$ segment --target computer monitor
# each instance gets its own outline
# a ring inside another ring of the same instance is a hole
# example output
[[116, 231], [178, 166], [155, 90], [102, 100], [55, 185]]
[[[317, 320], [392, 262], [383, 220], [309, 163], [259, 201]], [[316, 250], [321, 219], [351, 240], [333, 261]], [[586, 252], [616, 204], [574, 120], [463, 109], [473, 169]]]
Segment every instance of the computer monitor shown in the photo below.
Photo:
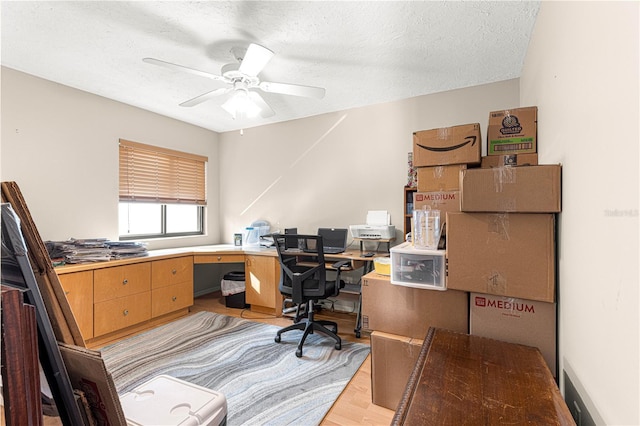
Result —
[[332, 254], [341, 253], [345, 251], [347, 241], [348, 229], [344, 228], [318, 228], [318, 235], [322, 236], [323, 244], [323, 249], [324, 253], [328, 254]]

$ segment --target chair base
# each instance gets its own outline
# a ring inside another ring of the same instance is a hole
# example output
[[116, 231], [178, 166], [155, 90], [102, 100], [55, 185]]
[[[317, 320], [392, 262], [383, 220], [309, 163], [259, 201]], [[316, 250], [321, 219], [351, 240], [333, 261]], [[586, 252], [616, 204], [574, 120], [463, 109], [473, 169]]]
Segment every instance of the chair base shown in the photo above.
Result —
[[[306, 310], [308, 316], [293, 324], [277, 331], [275, 342], [279, 343], [281, 340], [281, 334], [293, 330], [300, 330], [304, 332], [299, 342], [296, 352], [297, 357], [302, 357], [302, 348], [305, 341], [309, 334], [313, 334], [315, 332], [319, 332], [328, 336], [335, 340], [335, 350], [341, 350], [341, 338], [337, 335], [338, 329], [336, 322], [324, 320], [314, 320], [313, 302], [309, 301], [306, 306]], [[330, 326], [333, 330], [329, 330]]]

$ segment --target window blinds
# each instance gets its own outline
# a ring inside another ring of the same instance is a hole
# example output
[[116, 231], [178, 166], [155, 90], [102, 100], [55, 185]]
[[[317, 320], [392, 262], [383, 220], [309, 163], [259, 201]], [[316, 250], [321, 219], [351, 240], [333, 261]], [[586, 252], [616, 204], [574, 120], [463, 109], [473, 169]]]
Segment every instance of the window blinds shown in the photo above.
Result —
[[207, 157], [152, 146], [120, 139], [119, 148], [119, 198], [121, 202], [139, 202], [176, 203], [206, 205], [206, 167]]

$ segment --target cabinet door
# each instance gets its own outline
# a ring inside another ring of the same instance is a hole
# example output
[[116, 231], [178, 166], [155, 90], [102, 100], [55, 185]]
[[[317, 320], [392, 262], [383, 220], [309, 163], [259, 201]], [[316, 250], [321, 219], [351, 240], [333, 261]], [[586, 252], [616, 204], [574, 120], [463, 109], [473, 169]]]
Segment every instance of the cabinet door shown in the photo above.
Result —
[[93, 319], [94, 315], [93, 310], [93, 271], [79, 272], [59, 275], [59, 279], [79, 328], [82, 335], [85, 340], [90, 339], [94, 336], [93, 329]]
[[276, 308], [280, 308], [281, 298], [277, 287], [280, 271], [278, 261], [275, 257], [267, 256], [255, 256], [247, 255], [245, 258], [245, 273], [246, 303], [252, 305], [256, 305], [273, 309], [277, 312]]
[[150, 291], [151, 275], [151, 262], [146, 262], [135, 264], [94, 270], [94, 303], [97, 303], [113, 299]]
[[186, 282], [193, 283], [193, 257], [191, 256], [154, 261], [152, 263], [151, 280], [153, 290], [154, 289]]
[[150, 319], [151, 317], [151, 291], [145, 292], [101, 302], [95, 304], [95, 312], [94, 331], [96, 337], [131, 326]]
[[185, 282], [152, 290], [152, 309], [151, 314], [153, 318], [188, 307], [193, 305], [193, 287], [192, 282]]

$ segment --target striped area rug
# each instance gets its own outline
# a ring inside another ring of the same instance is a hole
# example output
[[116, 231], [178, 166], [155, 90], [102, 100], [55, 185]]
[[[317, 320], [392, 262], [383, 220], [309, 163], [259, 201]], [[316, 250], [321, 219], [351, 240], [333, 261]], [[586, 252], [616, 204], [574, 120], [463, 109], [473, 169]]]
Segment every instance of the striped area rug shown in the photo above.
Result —
[[279, 327], [208, 312], [201, 312], [103, 348], [101, 352], [108, 371], [112, 374], [118, 393], [122, 394], [133, 389], [156, 375], [165, 374], [221, 392], [226, 396], [228, 403], [228, 425], [318, 425], [369, 353], [369, 345], [343, 341], [341, 351], [335, 350], [333, 341], [318, 334], [310, 335], [304, 345], [302, 358], [296, 358], [295, 351], [301, 332], [293, 331], [283, 334], [281, 343], [274, 343], [275, 334]]

